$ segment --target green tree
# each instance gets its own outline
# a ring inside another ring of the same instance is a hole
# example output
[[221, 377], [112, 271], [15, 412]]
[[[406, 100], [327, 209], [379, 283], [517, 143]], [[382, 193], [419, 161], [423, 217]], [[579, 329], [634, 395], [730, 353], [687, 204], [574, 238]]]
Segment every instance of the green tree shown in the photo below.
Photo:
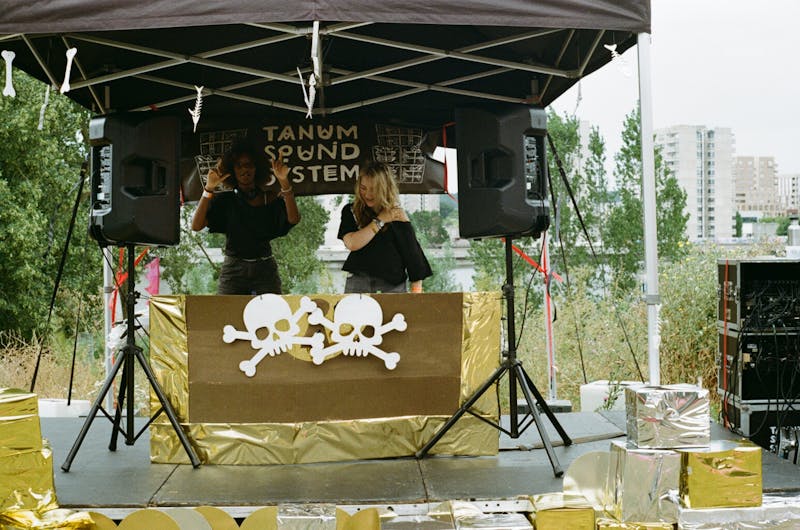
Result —
[[[644, 256], [644, 233], [643, 224], [641, 147], [639, 111], [638, 106], [625, 119], [622, 135], [623, 146], [615, 156], [616, 167], [615, 172], [620, 200], [612, 206], [604, 232], [604, 241], [611, 256], [610, 261], [616, 284], [625, 290], [634, 287]], [[659, 149], [655, 149], [655, 185], [656, 189], [658, 252], [660, 257], [666, 259], [678, 259], [685, 253], [687, 213], [685, 213], [686, 195], [669, 169], [664, 165]]]
[[735, 217], [735, 237], [742, 237], [743, 221], [741, 214], [737, 210]]
[[[87, 151], [83, 139], [88, 122], [89, 113], [62, 95], [51, 92], [49, 104], [43, 112], [42, 130], [38, 128], [45, 92], [49, 87], [14, 69], [13, 80], [17, 96], [0, 98], [0, 205], [0, 222], [4, 249], [0, 257], [0, 330], [15, 330], [26, 337], [43, 330], [54, 285], [80, 180], [80, 168]], [[77, 307], [82, 304], [84, 317], [89, 320], [101, 314], [100, 289], [102, 278], [101, 254], [96, 243], [87, 237], [89, 187], [86, 183], [79, 209], [55, 308], [54, 329], [67, 331], [74, 326]]]
[[[449, 236], [444, 225], [444, 220], [438, 212], [419, 211], [410, 213], [409, 217], [421, 246], [425, 251], [433, 273], [432, 276], [423, 281], [423, 287], [426, 292], [450, 292], [457, 291], [458, 287], [451, 271], [455, 266], [455, 260], [449, 240]], [[434, 250], [441, 257], [433, 257]]]

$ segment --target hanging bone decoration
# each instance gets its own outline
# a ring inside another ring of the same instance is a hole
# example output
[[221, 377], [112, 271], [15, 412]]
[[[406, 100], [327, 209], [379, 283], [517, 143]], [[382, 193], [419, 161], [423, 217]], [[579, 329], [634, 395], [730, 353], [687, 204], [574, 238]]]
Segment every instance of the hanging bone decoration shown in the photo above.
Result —
[[383, 313], [379, 303], [373, 298], [358, 293], [343, 297], [337, 304], [334, 310], [334, 322], [327, 319], [318, 307], [307, 317], [310, 324], [320, 324], [331, 331], [331, 338], [335, 343], [324, 349], [321, 344], [312, 346], [310, 353], [314, 364], [320, 365], [331, 355], [339, 352], [349, 356], [365, 357], [371, 354], [383, 360], [387, 369], [395, 369], [401, 357], [397, 352], [386, 352], [378, 347], [383, 342], [383, 335], [391, 331], [406, 331], [407, 325], [403, 314], [398, 313], [387, 323], [383, 324]]
[[2, 93], [4, 97], [5, 96], [15, 97], [16, 93], [12, 83], [12, 63], [15, 56], [15, 52], [7, 50], [3, 50], [1, 55], [5, 61], [5, 70], [6, 74], [5, 81], [5, 85]]
[[316, 87], [322, 78], [322, 74], [321, 51], [319, 33], [319, 21], [314, 20], [312, 30], [311, 59], [313, 68], [308, 80], [308, 90], [306, 90], [306, 85], [299, 67], [297, 69], [303, 93], [304, 101], [307, 107], [307, 111], [306, 118], [312, 118], [313, 109], [316, 93]]
[[603, 47], [610, 51], [612, 58], [612, 62], [616, 63], [621, 72], [627, 77], [631, 77], [631, 71], [628, 65], [626, 60], [616, 51], [617, 45], [615, 44], [605, 44]]
[[45, 92], [44, 101], [40, 109], [39, 121], [38, 123], [37, 130], [43, 130], [44, 124], [44, 118], [47, 107], [49, 103], [50, 86], [46, 84], [45, 88]]
[[204, 86], [198, 86], [194, 86], [197, 92], [195, 107], [192, 109], [188, 109], [189, 114], [191, 115], [194, 127], [193, 128], [193, 132], [196, 132], [196, 128], [200, 118], [202, 108], [203, 98], [203, 93]]
[[249, 340], [252, 348], [259, 351], [250, 359], [242, 361], [238, 366], [249, 378], [255, 375], [257, 366], [267, 355], [276, 356], [295, 345], [304, 345], [319, 349], [323, 347], [324, 334], [317, 332], [312, 337], [298, 336], [300, 329], [297, 323], [303, 315], [313, 312], [318, 306], [307, 296], [301, 297], [299, 309], [293, 313], [288, 303], [283, 297], [273, 294], [264, 294], [250, 299], [243, 312], [243, 320], [247, 331], [239, 331], [229, 324], [223, 327], [223, 341], [228, 344], [236, 340]]
[[66, 52], [66, 57], [67, 61], [65, 71], [64, 80], [61, 86], [60, 91], [61, 94], [64, 94], [70, 90], [70, 78], [72, 63], [75, 56], [77, 52], [77, 48], [69, 48]]

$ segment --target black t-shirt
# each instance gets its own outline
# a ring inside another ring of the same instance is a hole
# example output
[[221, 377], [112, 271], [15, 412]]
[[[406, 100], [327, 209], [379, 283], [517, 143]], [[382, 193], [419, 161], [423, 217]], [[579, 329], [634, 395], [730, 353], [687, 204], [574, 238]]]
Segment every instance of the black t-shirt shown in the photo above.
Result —
[[225, 255], [248, 259], [267, 257], [272, 254], [270, 240], [286, 235], [294, 225], [288, 222], [285, 202], [280, 198], [263, 205], [251, 206], [238, 191], [216, 193], [211, 201], [207, 214], [207, 222], [210, 232], [226, 234]]
[[[350, 253], [343, 266], [343, 270], [355, 273], [362, 273], [383, 279], [393, 284], [402, 283], [407, 278], [413, 281], [421, 280], [432, 275], [430, 266], [417, 240], [413, 227], [410, 222], [395, 221], [387, 224], [369, 243], [360, 249]], [[338, 238], [342, 240], [345, 234], [357, 231], [359, 227], [352, 211], [352, 204], [348, 204], [342, 210]]]

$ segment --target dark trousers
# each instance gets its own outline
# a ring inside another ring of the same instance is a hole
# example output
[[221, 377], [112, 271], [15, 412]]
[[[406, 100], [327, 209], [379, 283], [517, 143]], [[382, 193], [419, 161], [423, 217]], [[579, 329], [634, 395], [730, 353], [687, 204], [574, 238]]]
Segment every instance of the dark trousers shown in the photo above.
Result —
[[251, 260], [246, 260], [230, 256], [226, 256], [223, 263], [218, 283], [217, 293], [221, 295], [229, 295], [233, 294], [244, 295], [258, 295], [267, 293], [282, 294], [282, 289], [276, 261], [273, 257]]
[[407, 287], [405, 281], [399, 284], [392, 284], [383, 279], [361, 273], [353, 273], [347, 277], [345, 285], [345, 293], [403, 293], [407, 292]]

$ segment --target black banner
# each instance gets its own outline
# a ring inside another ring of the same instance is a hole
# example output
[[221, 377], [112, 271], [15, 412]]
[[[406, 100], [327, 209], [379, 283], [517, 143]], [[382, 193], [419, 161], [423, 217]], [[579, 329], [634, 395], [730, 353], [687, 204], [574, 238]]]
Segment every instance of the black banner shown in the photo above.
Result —
[[444, 171], [443, 164], [431, 158], [432, 148], [423, 129], [384, 124], [357, 122], [307, 121], [288, 122], [265, 119], [244, 124], [235, 122], [219, 124], [184, 133], [182, 144], [182, 178], [184, 199], [198, 200], [208, 171], [237, 138], [245, 137], [264, 155], [255, 162], [268, 178], [268, 185], [278, 187], [269, 169], [269, 161], [280, 157], [290, 168], [290, 180], [297, 195], [352, 194], [360, 163], [372, 159], [387, 163], [394, 173], [401, 193], [412, 194], [443, 193], [444, 189]]

